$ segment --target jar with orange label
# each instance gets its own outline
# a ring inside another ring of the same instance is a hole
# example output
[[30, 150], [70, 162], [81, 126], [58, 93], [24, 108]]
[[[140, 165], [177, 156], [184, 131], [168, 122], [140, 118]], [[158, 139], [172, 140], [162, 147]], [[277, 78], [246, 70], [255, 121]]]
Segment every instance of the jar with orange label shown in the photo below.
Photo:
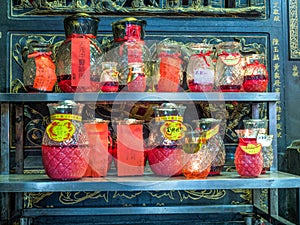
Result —
[[84, 104], [76, 103], [73, 101], [64, 101], [57, 103], [50, 103], [48, 106], [50, 113], [51, 123], [46, 128], [42, 142], [42, 159], [46, 174], [53, 180], [70, 180], [79, 179], [83, 177], [88, 167], [89, 157], [89, 150], [87, 133], [82, 123], [82, 117], [81, 115]]
[[54, 87], [57, 80], [55, 70], [55, 65], [52, 58], [52, 51], [51, 46], [47, 43], [41, 43], [35, 42], [28, 45], [28, 51], [23, 51], [23, 81], [26, 88], [28, 92], [52, 92]]

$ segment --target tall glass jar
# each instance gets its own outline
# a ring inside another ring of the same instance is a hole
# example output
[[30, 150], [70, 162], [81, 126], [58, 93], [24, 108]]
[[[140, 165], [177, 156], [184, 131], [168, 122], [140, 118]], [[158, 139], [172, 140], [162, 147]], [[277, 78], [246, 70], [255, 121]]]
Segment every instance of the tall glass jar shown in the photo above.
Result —
[[55, 70], [55, 65], [52, 59], [52, 46], [46, 43], [40, 43], [34, 42], [29, 45], [28, 54], [23, 55], [23, 78], [24, 84], [28, 92], [52, 92], [54, 87], [57, 80]]
[[240, 91], [242, 86], [243, 80], [243, 75], [242, 56], [239, 51], [241, 44], [238, 42], [223, 42], [216, 45], [217, 52], [218, 56], [216, 64], [216, 78], [215, 83], [217, 89], [223, 92], [236, 92]]
[[264, 92], [267, 90], [268, 82], [268, 72], [265, 65], [264, 61], [264, 55], [262, 54], [253, 54], [245, 57], [246, 61], [246, 67], [244, 75], [243, 87], [244, 91], [249, 92]]
[[56, 70], [59, 88], [64, 92], [96, 92], [100, 91], [100, 71], [101, 69], [99, 65], [101, 58], [102, 51], [100, 45], [96, 39], [98, 27], [99, 19], [90, 16], [84, 13], [79, 13], [65, 18], [64, 21], [66, 40], [61, 43], [56, 52]]
[[154, 123], [150, 127], [150, 132], [148, 142], [148, 148], [147, 155], [150, 166], [152, 170], [156, 175], [167, 176], [176, 176], [182, 174], [182, 147], [184, 134], [187, 129], [183, 122], [183, 118], [186, 107], [182, 105], [177, 105], [173, 103], [163, 103], [162, 105], [153, 107], [155, 115], [155, 119]]
[[212, 57], [213, 53], [213, 44], [198, 43], [194, 43], [189, 46], [192, 52], [192, 54], [189, 59], [187, 69], [187, 84], [190, 91], [195, 92], [209, 92], [213, 90], [214, 84], [214, 65]]
[[206, 145], [208, 148], [213, 149], [217, 152], [212, 162], [211, 161], [211, 166], [210, 175], [220, 175], [221, 172], [224, 166], [226, 158], [226, 154], [225, 147], [223, 141], [219, 132], [220, 130], [220, 125], [221, 121], [220, 119], [208, 118], [204, 118], [197, 120], [193, 120], [196, 124], [196, 129], [202, 132], [203, 138], [203, 145]]
[[[115, 58], [118, 59], [119, 83], [121, 91], [125, 86], [124, 90], [133, 91], [146, 91], [149, 81], [150, 71], [148, 67], [150, 59], [150, 54], [149, 50], [144, 41], [146, 21], [138, 19], [131, 17], [114, 22], [112, 25], [113, 36], [114, 38], [113, 47], [110, 51], [114, 51], [116, 52]], [[134, 77], [131, 73], [135, 73]], [[115, 51], [117, 47], [118, 51]], [[135, 71], [139, 71], [138, 73]]]
[[180, 85], [182, 82], [183, 76], [181, 55], [181, 48], [178, 44], [168, 43], [159, 43], [156, 47], [156, 52], [154, 60], [155, 61], [154, 78], [154, 83], [158, 92], [178, 92]]
[[46, 174], [53, 180], [73, 180], [83, 177], [88, 167], [89, 157], [89, 150], [87, 133], [82, 123], [82, 119], [81, 115], [84, 105], [70, 101], [65, 101], [61, 102], [48, 104], [50, 114], [51, 122], [46, 128], [42, 142], [42, 159]]

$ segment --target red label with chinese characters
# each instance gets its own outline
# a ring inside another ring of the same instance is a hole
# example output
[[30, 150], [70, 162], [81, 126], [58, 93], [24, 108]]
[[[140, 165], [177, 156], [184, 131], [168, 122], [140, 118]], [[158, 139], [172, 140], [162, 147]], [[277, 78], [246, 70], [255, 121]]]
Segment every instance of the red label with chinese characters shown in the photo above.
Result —
[[77, 86], [90, 86], [90, 42], [89, 38], [81, 37], [72, 37], [71, 40], [71, 71], [72, 69], [71, 85], [76, 87]]
[[36, 75], [34, 81], [33, 88], [34, 88], [41, 91], [52, 91], [57, 79], [56, 76], [55, 69], [55, 65], [50, 57], [51, 53], [47, 52], [48, 53], [41, 53], [35, 52], [37, 53], [30, 54], [27, 58], [35, 57], [36, 73]]

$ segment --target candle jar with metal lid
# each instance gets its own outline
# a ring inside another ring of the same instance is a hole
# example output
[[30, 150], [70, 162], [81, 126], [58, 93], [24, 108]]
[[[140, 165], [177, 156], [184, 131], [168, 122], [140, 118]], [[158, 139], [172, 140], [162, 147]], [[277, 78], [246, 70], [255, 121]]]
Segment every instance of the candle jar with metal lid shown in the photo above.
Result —
[[22, 56], [23, 60], [23, 78], [24, 84], [28, 92], [52, 92], [54, 87], [57, 80], [55, 70], [55, 65], [52, 58], [52, 46], [46, 43], [31, 42], [28, 47], [28, 51], [24, 51]]
[[217, 52], [218, 58], [217, 57], [215, 76], [216, 74], [215, 85], [217, 89], [223, 92], [238, 92], [241, 90], [243, 81], [243, 75], [242, 56], [239, 51], [241, 44], [238, 42], [223, 42], [216, 45]]
[[87, 133], [82, 123], [82, 119], [81, 115], [84, 104], [76, 103], [73, 101], [65, 101], [57, 103], [50, 103], [48, 106], [50, 113], [51, 123], [46, 128], [42, 142], [42, 157], [43, 163], [46, 173], [51, 179], [58, 180], [74, 180], [83, 177], [88, 167], [89, 157], [89, 150]]
[[[112, 49], [107, 52], [113, 51], [115, 56], [114, 58], [118, 59], [119, 83], [119, 90], [134, 91], [146, 91], [148, 86], [151, 86], [150, 82], [150, 78], [151, 72], [149, 65], [150, 61], [150, 51], [146, 45], [144, 40], [146, 21], [138, 19], [131, 17], [114, 22], [112, 26], [114, 40]], [[118, 48], [118, 51], [114, 50]]]
[[66, 38], [57, 49], [56, 54], [56, 70], [59, 88], [64, 92], [96, 92], [100, 91], [100, 64], [102, 52], [100, 45], [96, 39], [98, 27], [99, 19], [84, 13], [79, 13], [74, 15], [66, 17], [64, 20], [64, 25]]
[[186, 108], [184, 105], [177, 105], [173, 103], [164, 103], [159, 106], [154, 106], [155, 119], [150, 125], [150, 132], [148, 142], [148, 149], [147, 153], [148, 159], [151, 169], [156, 175], [167, 176], [176, 176], [182, 174], [182, 148], [184, 133], [187, 129], [183, 121], [184, 112]]
[[246, 67], [244, 75], [243, 87], [244, 91], [249, 92], [264, 92], [267, 90], [268, 82], [268, 72], [265, 65], [264, 60], [264, 55], [262, 54], [253, 54], [245, 57], [246, 63]]
[[213, 90], [214, 86], [214, 65], [212, 57], [213, 55], [213, 44], [198, 43], [194, 43], [189, 45], [192, 52], [192, 54], [189, 59], [187, 69], [187, 84], [191, 92], [209, 92]]

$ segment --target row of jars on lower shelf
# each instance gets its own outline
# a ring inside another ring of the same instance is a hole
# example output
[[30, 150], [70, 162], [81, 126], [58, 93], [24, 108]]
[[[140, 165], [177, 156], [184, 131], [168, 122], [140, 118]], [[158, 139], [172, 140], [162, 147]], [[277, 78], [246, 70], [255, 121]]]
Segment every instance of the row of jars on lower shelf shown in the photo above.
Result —
[[[143, 121], [132, 119], [112, 121], [117, 135], [116, 141], [112, 140], [108, 127], [109, 121], [96, 120], [88, 121], [82, 121], [81, 112], [84, 105], [70, 101], [65, 101], [60, 103], [48, 104], [51, 116], [51, 122], [46, 128], [42, 145], [42, 158], [46, 173], [51, 178], [55, 180], [63, 180], [78, 179], [84, 176], [106, 176], [112, 162], [114, 158], [118, 176], [132, 176], [143, 175], [147, 159], [153, 173], [160, 176], [177, 176], [182, 174], [188, 178], [205, 178], [209, 175], [219, 175], [225, 163], [225, 148], [220, 132], [220, 120], [212, 118], [206, 118], [195, 120], [195, 128], [188, 124], [183, 123], [183, 114], [186, 106], [178, 106], [172, 103], [165, 103], [154, 108], [155, 114], [155, 119], [147, 141], [145, 139], [143, 133]], [[256, 177], [263, 173], [263, 168], [268, 169], [272, 164], [273, 155], [271, 146], [272, 136], [266, 135], [267, 125], [267, 120], [246, 120], [245, 125], [246, 129], [237, 131], [240, 140], [235, 155], [235, 164], [239, 175], [247, 177]]]
[[265, 64], [265, 58], [264, 53], [242, 54], [242, 47], [241, 43], [233, 41], [222, 42], [217, 44], [201, 43], [182, 44], [173, 40], [151, 41], [151, 46], [147, 46], [144, 37], [146, 21], [133, 18], [127, 18], [113, 23], [113, 40], [109, 49], [104, 51], [96, 38], [99, 19], [90, 16], [86, 14], [78, 14], [67, 17], [64, 21], [66, 36], [66, 40], [57, 45], [53, 55], [48, 45], [34, 42], [23, 50], [22, 55], [24, 71], [23, 76], [24, 84], [29, 92], [44, 91], [52, 92], [56, 82], [62, 92], [110, 92], [125, 91], [142, 92], [147, 91], [170, 92], [177, 92], [184, 89], [194, 92], [224, 91], [235, 92], [239, 91], [254, 92], [263, 92], [267, 90], [269, 77]]

